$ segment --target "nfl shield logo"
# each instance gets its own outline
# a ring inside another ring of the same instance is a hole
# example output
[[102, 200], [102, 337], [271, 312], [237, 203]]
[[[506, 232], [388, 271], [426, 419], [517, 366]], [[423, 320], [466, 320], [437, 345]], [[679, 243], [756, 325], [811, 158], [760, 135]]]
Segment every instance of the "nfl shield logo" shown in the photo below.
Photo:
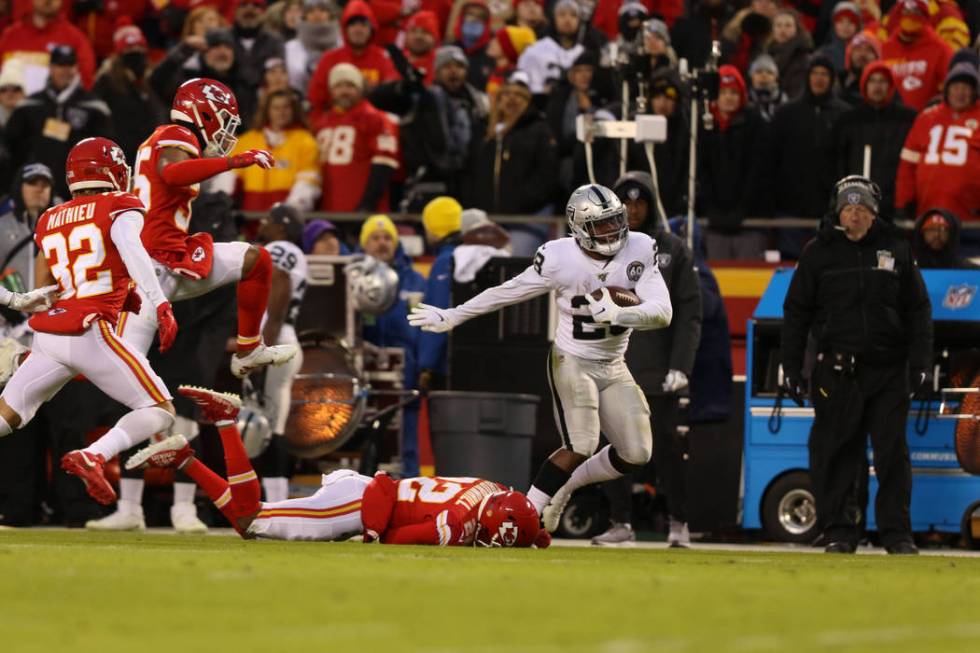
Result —
[[944, 308], [951, 310], [957, 310], [966, 308], [972, 303], [977, 291], [977, 287], [966, 284], [961, 284], [949, 287], [944, 298], [943, 303]]

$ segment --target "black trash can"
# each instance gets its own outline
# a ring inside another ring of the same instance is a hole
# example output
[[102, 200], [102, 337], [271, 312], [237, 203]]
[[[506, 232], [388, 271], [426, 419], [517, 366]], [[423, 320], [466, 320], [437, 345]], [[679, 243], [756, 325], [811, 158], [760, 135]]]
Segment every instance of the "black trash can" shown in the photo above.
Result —
[[429, 422], [436, 472], [440, 476], [477, 477], [498, 482], [525, 493], [531, 480], [531, 454], [539, 397], [526, 394], [507, 394], [472, 392], [440, 391], [429, 394]]

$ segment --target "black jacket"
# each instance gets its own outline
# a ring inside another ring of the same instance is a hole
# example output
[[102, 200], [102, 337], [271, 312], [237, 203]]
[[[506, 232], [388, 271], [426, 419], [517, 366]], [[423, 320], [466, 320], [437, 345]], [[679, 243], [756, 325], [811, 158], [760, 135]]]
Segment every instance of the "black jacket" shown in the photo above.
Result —
[[555, 140], [543, 118], [531, 107], [506, 134], [486, 140], [482, 134], [475, 137], [468, 173], [464, 182], [466, 205], [493, 213], [516, 214], [533, 214], [544, 208], [553, 198], [557, 162], [557, 150]]
[[684, 58], [688, 60], [690, 68], [699, 68], [705, 65], [711, 52], [712, 39], [720, 39], [722, 30], [728, 21], [733, 17], [734, 13], [730, 3], [724, 2], [713, 8], [707, 2], [699, 1], [696, 7], [677, 18], [671, 31], [671, 45], [674, 49], [678, 59]]
[[280, 36], [265, 30], [260, 30], [253, 40], [251, 48], [246, 49], [243, 43], [245, 37], [237, 26], [232, 27], [235, 38], [235, 61], [241, 72], [242, 77], [254, 93], [261, 85], [264, 75], [266, 61], [275, 58], [285, 59], [284, 42]]
[[630, 181], [646, 190], [645, 198], [650, 209], [648, 221], [640, 228], [656, 240], [658, 253], [657, 258], [660, 271], [669, 292], [673, 315], [670, 326], [664, 329], [632, 332], [625, 357], [627, 364], [637, 383], [646, 395], [664, 395], [662, 385], [668, 370], [679, 370], [691, 379], [700, 339], [702, 310], [699, 280], [694, 267], [693, 256], [683, 240], [669, 231], [655, 218], [652, 181], [649, 173], [631, 172], [620, 178], [613, 187], [614, 191]]
[[770, 126], [765, 122], [753, 107], [743, 108], [724, 132], [716, 125], [711, 131], [700, 130], [699, 139], [699, 175], [700, 188], [698, 197], [701, 215], [707, 216], [711, 229], [727, 233], [737, 233], [743, 220], [748, 217], [764, 217], [771, 213], [771, 183], [769, 177], [770, 168], [766, 160], [769, 150]]
[[818, 218], [826, 211], [836, 172], [833, 157], [832, 127], [839, 116], [847, 110], [847, 105], [832, 93], [818, 97], [813, 95], [808, 86], [801, 98], [777, 108], [772, 123], [772, 154], [771, 159], [774, 200], [774, 212], [778, 215]]
[[905, 237], [889, 224], [876, 220], [866, 236], [858, 242], [851, 242], [834, 222], [828, 221], [815, 238], [804, 249], [784, 301], [784, 320], [782, 330], [782, 360], [786, 376], [800, 380], [808, 334], [812, 331], [818, 350], [855, 354], [860, 364], [889, 364], [908, 360], [912, 370], [924, 370], [932, 365], [932, 325], [930, 300], [918, 267], [914, 264], [910, 247]]
[[51, 170], [54, 177], [54, 194], [63, 197], [70, 197], [65, 178], [65, 162], [72, 147], [83, 139], [98, 136], [113, 138], [110, 111], [105, 102], [81, 87], [77, 77], [75, 82], [61, 92], [57, 92], [48, 87], [28, 97], [15, 109], [5, 128], [5, 137], [11, 152], [13, 168], [18, 170], [24, 163], [39, 162], [46, 164]]
[[128, 78], [122, 83], [117, 82], [109, 72], [96, 78], [93, 90], [94, 94], [100, 97], [108, 106], [112, 113], [116, 140], [125, 154], [129, 165], [133, 166], [137, 149], [150, 135], [155, 128], [166, 121], [168, 113], [163, 104], [147, 84], [136, 85], [132, 79]]
[[[931, 268], [946, 269], [977, 269], [978, 266], [960, 255], [960, 237], [961, 225], [959, 219], [952, 213], [944, 209], [933, 209], [925, 212], [917, 219], [912, 236], [912, 252], [919, 267], [923, 269]], [[949, 233], [949, 239], [944, 249], [937, 251], [933, 250], [926, 244], [922, 234], [922, 225], [926, 218], [935, 213], [939, 213], [943, 215], [950, 226]]]
[[879, 214], [890, 220], [894, 215], [895, 182], [901, 153], [906, 137], [916, 117], [916, 112], [900, 103], [897, 92], [891, 102], [883, 107], [875, 108], [865, 102], [841, 114], [833, 130], [833, 145], [835, 157], [836, 177], [840, 178], [852, 174], [862, 174], [865, 145], [870, 145], [872, 150], [870, 177], [882, 190], [882, 200]]

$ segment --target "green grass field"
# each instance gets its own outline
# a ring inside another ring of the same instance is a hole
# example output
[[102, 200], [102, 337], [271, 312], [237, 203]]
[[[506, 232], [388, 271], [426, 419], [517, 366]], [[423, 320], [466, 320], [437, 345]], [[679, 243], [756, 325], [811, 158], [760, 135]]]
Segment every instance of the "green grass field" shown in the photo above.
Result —
[[0, 652], [264, 652], [405, 651], [487, 653], [502, 651], [627, 653], [643, 651], [835, 651], [939, 652], [980, 650], [980, 558], [901, 558], [746, 552], [587, 549], [499, 550], [314, 543], [244, 542], [236, 538], [36, 531], [0, 531]]

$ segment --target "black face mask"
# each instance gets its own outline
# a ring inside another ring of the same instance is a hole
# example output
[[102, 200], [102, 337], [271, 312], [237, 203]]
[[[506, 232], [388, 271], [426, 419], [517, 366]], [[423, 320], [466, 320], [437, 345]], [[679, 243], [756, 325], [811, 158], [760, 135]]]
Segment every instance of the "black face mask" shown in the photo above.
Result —
[[145, 73], [147, 66], [147, 58], [145, 53], [133, 51], [125, 53], [121, 55], [121, 60], [124, 66], [132, 72], [137, 79], [142, 79]]

